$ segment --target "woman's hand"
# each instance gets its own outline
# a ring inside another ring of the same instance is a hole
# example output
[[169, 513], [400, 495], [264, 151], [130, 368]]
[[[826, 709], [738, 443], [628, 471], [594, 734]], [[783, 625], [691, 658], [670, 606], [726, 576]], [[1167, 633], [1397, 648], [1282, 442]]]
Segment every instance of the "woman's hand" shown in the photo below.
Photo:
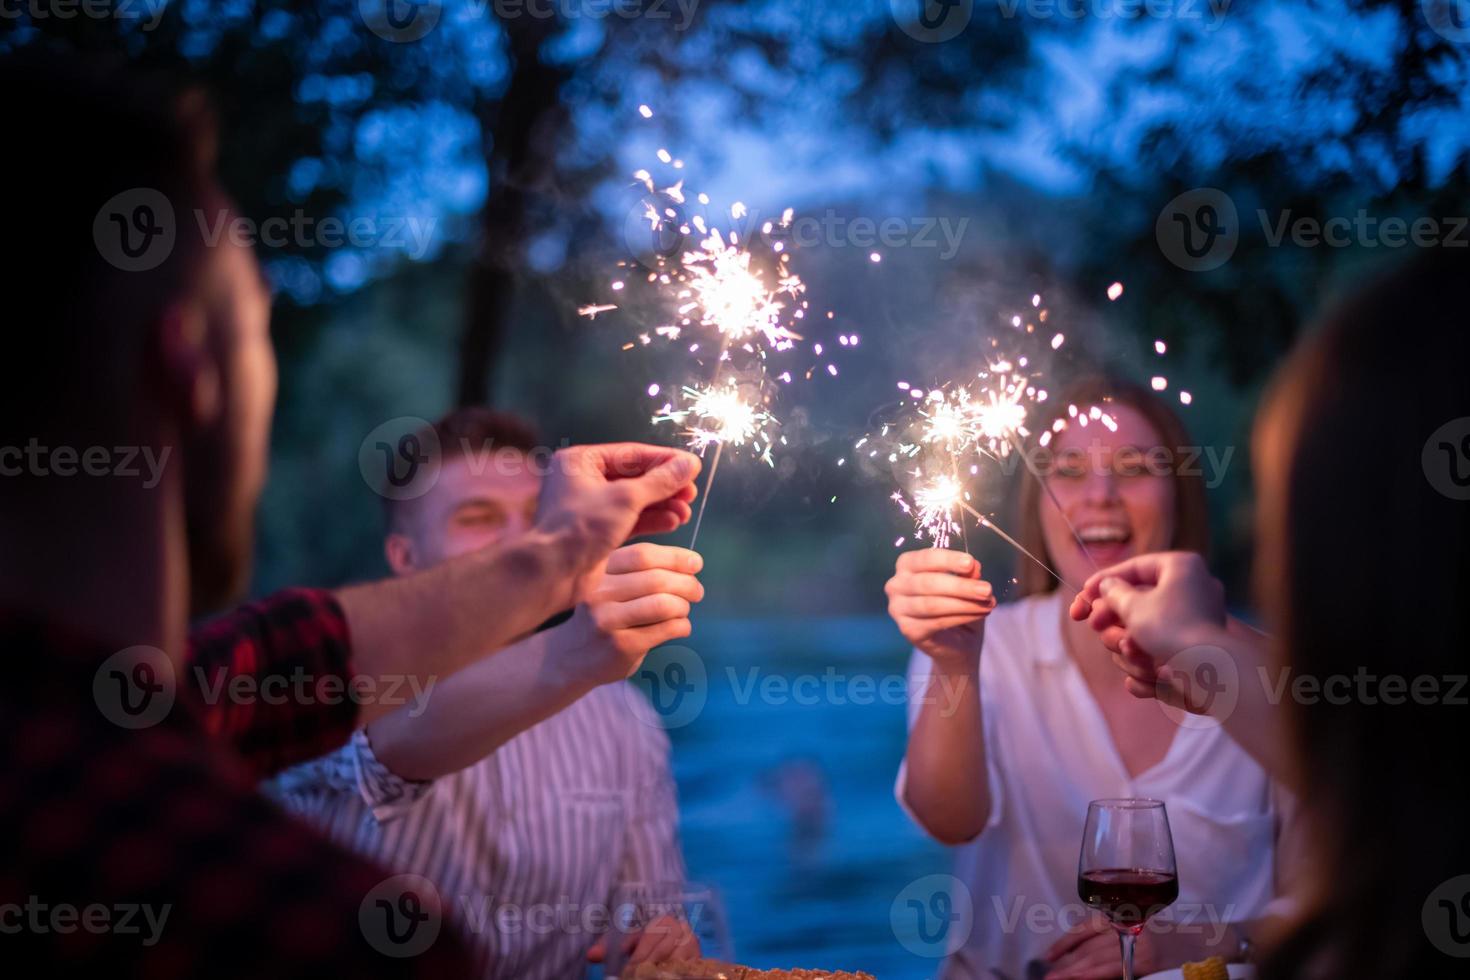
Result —
[[1143, 555], [1092, 574], [1070, 607], [1073, 620], [1084, 621], [1100, 634], [1103, 644], [1114, 653], [1114, 663], [1126, 674], [1125, 688], [1136, 697], [1157, 699], [1184, 710], [1203, 714], [1213, 702], [1213, 694], [1190, 677], [1176, 678], [1167, 663], [1182, 651], [1198, 647], [1214, 647], [1223, 642], [1227, 627], [1223, 585], [1210, 574], [1201, 556], [1187, 551]]
[[981, 564], [966, 553], [941, 549], [904, 552], [897, 559], [895, 575], [886, 582], [885, 591], [889, 598], [888, 611], [907, 641], [937, 662], [967, 665], [977, 664], [983, 641], [984, 620], [996, 605], [991, 584], [980, 579]]
[[[1046, 951], [1042, 958], [1049, 965], [1045, 980], [1112, 980], [1123, 977], [1121, 950], [1117, 932], [1101, 914], [1093, 914], [1069, 931]], [[1154, 927], [1152, 921], [1134, 940], [1134, 975], [1139, 976], [1179, 967], [1184, 963], [1203, 960], [1213, 955], [1221, 955], [1222, 948], [1207, 942], [1206, 929], [1189, 930], [1174, 922], [1169, 929]], [[1221, 925], [1221, 933], [1229, 927]]]

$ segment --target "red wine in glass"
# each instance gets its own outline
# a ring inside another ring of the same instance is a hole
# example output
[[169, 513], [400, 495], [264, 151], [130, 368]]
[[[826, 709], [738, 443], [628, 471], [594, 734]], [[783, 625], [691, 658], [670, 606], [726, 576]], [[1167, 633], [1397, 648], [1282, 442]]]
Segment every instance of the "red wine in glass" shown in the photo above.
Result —
[[1083, 873], [1078, 880], [1078, 893], [1085, 904], [1100, 911], [1116, 926], [1137, 931], [1147, 919], [1177, 900], [1179, 890], [1177, 876], [1173, 873], [1138, 869], [1100, 869]]
[[1176, 860], [1166, 810], [1162, 801], [1146, 799], [1093, 800], [1089, 805], [1079, 860], [1078, 893], [1083, 902], [1103, 913], [1118, 933], [1126, 980], [1133, 980], [1133, 945], [1146, 920], [1174, 902], [1179, 894]]

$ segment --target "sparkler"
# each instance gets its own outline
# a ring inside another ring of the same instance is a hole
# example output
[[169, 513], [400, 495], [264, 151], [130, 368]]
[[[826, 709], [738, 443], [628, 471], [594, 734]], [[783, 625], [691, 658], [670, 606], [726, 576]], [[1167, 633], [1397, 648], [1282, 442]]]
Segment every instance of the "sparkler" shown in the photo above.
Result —
[[676, 410], [670, 405], [661, 413], [654, 416], [654, 422], [674, 422], [684, 426], [689, 447], [702, 455], [713, 443], [715, 452], [691, 537], [690, 548], [696, 543], [725, 444], [739, 448], [749, 443], [757, 456], [769, 465], [774, 465], [771, 453], [774, 441], [770, 428], [780, 425], [778, 421], [758, 404], [747, 399], [739, 383], [732, 380], [722, 384], [714, 383], [705, 388], [683, 387], [682, 393], [687, 403], [685, 407]]
[[919, 531], [930, 537], [936, 547], [948, 548], [954, 533], [962, 529], [962, 525], [956, 516], [956, 510], [963, 511], [974, 517], [980, 525], [990, 530], [1065, 586], [1075, 592], [1080, 590], [1010, 535], [967, 502], [962, 483], [952, 477], [941, 476], [922, 482], [914, 491], [914, 506], [910, 507], [901, 492], [895, 492], [892, 497], [906, 514], [912, 516]]
[[[770, 466], [778, 421], [771, 413], [774, 383], [766, 374], [770, 356], [792, 350], [805, 339], [796, 328], [810, 310], [805, 284], [790, 268], [791, 253], [776, 231], [790, 228], [795, 210], [786, 208], [778, 221], [757, 222], [743, 203], [736, 202], [728, 209], [729, 229], [724, 231], [709, 215], [710, 196], [687, 189], [685, 178], [663, 188], [650, 171], [641, 169], [632, 175], [646, 191], [639, 213], [657, 245], [677, 244], [678, 252], [656, 248], [637, 262], [619, 263], [631, 274], [611, 284], [619, 294], [643, 281], [655, 290], [660, 317], [670, 317], [623, 346], [625, 350], [653, 344], [656, 338], [671, 342], [688, 340], [687, 351], [699, 366], [698, 380], [679, 387], [679, 404], [667, 403], [653, 417], [654, 424], [672, 422], [682, 426], [690, 448], [704, 456], [712, 445], [714, 452], [690, 541], [695, 546], [725, 448], [748, 449]], [[579, 307], [579, 314], [591, 318], [618, 308], [607, 303]], [[657, 152], [660, 163], [681, 171], [684, 164], [662, 149]], [[839, 336], [842, 347], [857, 346], [857, 334]], [[782, 370], [774, 379], [791, 384], [793, 370]], [[647, 105], [638, 108], [645, 121], [655, 115]], [[726, 369], [736, 374], [739, 381], [721, 381]], [[835, 363], [826, 363], [827, 376], [838, 375]], [[824, 347], [814, 342], [813, 351], [820, 358]], [[735, 225], [748, 218], [744, 235]], [[810, 380], [818, 365], [814, 365], [803, 373]], [[714, 367], [706, 367], [709, 354], [714, 353]]]

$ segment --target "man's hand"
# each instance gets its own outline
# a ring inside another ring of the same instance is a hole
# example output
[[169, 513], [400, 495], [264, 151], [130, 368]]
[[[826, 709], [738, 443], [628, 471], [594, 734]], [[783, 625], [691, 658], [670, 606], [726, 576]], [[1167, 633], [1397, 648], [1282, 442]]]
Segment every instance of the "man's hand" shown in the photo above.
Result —
[[1210, 574], [1201, 556], [1187, 551], [1143, 555], [1092, 574], [1070, 607], [1073, 620], [1087, 621], [1114, 655], [1114, 662], [1126, 673], [1125, 686], [1136, 698], [1154, 697], [1185, 710], [1200, 711], [1203, 706], [1190, 703], [1189, 693], [1199, 687], [1189, 683], [1176, 684], [1167, 663], [1181, 651], [1197, 645], [1217, 643], [1227, 626], [1223, 585]]
[[571, 447], [557, 452], [540, 494], [536, 524], [538, 528], [562, 539], [570, 549], [570, 563], [575, 578], [572, 599], [578, 602], [587, 596], [588, 578], [614, 550], [634, 536], [667, 533], [684, 524], [692, 515], [690, 504], [697, 493], [694, 482], [702, 464], [697, 456], [681, 450], [628, 443]]
[[[656, 963], [689, 961], [699, 959], [702, 953], [699, 941], [683, 918], [665, 915], [651, 922], [641, 932], [623, 937], [624, 966], [647, 962]], [[598, 940], [588, 951], [587, 958], [590, 963], [603, 963], [606, 958], [606, 938]]]
[[888, 611], [907, 641], [934, 660], [955, 665], [977, 664], [983, 640], [984, 620], [996, 606], [991, 584], [980, 579], [981, 564], [969, 555], [951, 550], [928, 549], [903, 553], [897, 558], [895, 575], [886, 582], [885, 591], [889, 598]]
[[687, 549], [644, 543], [619, 548], [610, 557], [602, 574], [589, 584], [589, 595], [566, 626], [553, 632], [557, 642], [552, 654], [566, 659], [568, 669], [596, 684], [614, 683], [632, 675], [649, 651], [665, 643], [691, 635], [689, 616], [693, 604], [702, 600], [705, 591], [696, 577], [704, 562], [700, 555]]

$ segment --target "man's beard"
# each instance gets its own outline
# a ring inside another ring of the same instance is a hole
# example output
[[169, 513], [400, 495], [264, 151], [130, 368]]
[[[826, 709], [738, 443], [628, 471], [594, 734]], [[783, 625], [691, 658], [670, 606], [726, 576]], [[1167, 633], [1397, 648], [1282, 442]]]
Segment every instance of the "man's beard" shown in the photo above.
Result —
[[190, 438], [186, 454], [186, 530], [190, 575], [191, 617], [219, 608], [240, 598], [246, 589], [251, 568], [256, 492], [241, 476], [237, 443], [223, 427]]

